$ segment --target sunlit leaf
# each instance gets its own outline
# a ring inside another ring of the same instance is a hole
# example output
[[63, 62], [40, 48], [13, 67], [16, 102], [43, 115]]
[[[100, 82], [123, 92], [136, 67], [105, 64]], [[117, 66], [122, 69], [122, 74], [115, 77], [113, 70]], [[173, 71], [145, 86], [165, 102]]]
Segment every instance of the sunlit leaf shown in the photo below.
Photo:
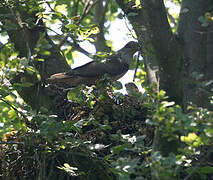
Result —
[[162, 103], [164, 108], [165, 107], [173, 106], [175, 103], [174, 101], [170, 102], [164, 101], [160, 102]]
[[163, 99], [165, 96], [166, 92], [162, 90], [160, 90], [157, 96], [159, 99]]
[[[66, 14], [67, 12], [67, 5], [65, 4], [61, 4], [63, 5], [57, 5], [55, 8], [55, 10], [63, 14]], [[61, 16], [59, 13], [57, 15]]]
[[46, 55], [47, 56], [51, 55], [51, 52], [43, 49], [43, 51], [41, 48], [40, 53], [42, 55]]
[[189, 133], [188, 136], [181, 136], [181, 141], [187, 143], [188, 143], [195, 147], [199, 146], [201, 144], [201, 140], [200, 137], [199, 137], [194, 133]]
[[42, 62], [46, 61], [42, 58], [38, 58], [37, 61]]
[[141, 0], [135, 0], [135, 5], [137, 8], [141, 8]]

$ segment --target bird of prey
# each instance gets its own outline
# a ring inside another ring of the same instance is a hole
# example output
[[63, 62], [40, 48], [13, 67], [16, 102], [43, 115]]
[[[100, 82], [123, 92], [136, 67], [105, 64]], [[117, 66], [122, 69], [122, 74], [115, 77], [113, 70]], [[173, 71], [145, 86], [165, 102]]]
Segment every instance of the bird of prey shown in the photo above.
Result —
[[125, 84], [126, 90], [129, 96], [130, 95], [134, 95], [140, 93], [139, 89], [138, 88], [134, 83], [130, 82], [130, 83]]
[[59, 73], [52, 75], [49, 79], [48, 77], [47, 82], [50, 84], [55, 84], [62, 87], [68, 88], [75, 87], [82, 84], [88, 85], [92, 85], [96, 83], [96, 81], [102, 78], [106, 74], [110, 77], [116, 80], [122, 77], [129, 69], [129, 67], [133, 58], [134, 53], [138, 51], [138, 43], [133, 41], [129, 41], [124, 47], [113, 54], [106, 57], [105, 58], [102, 62], [93, 61], [88, 63], [84, 65], [73, 69], [67, 72]]

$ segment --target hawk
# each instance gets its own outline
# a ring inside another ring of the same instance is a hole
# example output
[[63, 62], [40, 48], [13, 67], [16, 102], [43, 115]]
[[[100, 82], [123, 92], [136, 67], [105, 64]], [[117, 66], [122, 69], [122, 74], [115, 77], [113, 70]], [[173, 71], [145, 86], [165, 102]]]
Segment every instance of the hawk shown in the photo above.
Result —
[[133, 41], [129, 41], [124, 47], [113, 54], [106, 57], [101, 62], [93, 61], [79, 67], [73, 69], [67, 72], [59, 73], [53, 75], [48, 78], [47, 81], [50, 84], [54, 84], [58, 85], [62, 87], [70, 88], [75, 87], [79, 85], [84, 84], [89, 86], [95, 84], [97, 80], [103, 78], [105, 74], [106, 74], [110, 77], [116, 80], [122, 77], [128, 70], [133, 58], [133, 56], [138, 50], [138, 43]]

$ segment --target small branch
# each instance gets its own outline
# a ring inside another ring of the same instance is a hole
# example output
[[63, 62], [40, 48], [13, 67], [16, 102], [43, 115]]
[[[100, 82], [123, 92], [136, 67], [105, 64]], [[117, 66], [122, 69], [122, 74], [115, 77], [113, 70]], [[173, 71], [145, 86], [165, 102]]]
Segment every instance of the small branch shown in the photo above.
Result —
[[[56, 46], [52, 40], [49, 36], [46, 30], [45, 35], [45, 37], [48, 42], [53, 46]], [[51, 28], [46, 28], [49, 29]]]
[[9, 142], [1, 141], [0, 144], [25, 144], [22, 142]]
[[84, 18], [88, 13], [89, 15], [89, 13], [93, 7], [99, 0], [97, 0], [93, 3], [90, 3], [93, 1], [89, 0], [87, 1], [82, 14], [80, 19], [78, 23], [79, 25], [80, 23]]
[[105, 33], [105, 29], [104, 25], [106, 14], [108, 7], [109, 0], [108, 2], [107, 0], [105, 4], [103, 4], [103, 0], [100, 0], [95, 4], [94, 9], [93, 23], [98, 26], [99, 30], [99, 33], [95, 35], [93, 35], [94, 39], [95, 40], [93, 44], [95, 45], [96, 49], [96, 51], [105, 52], [110, 52], [111, 49], [106, 45], [106, 40], [104, 35]]
[[173, 26], [177, 26], [177, 22], [176, 24], [175, 20], [171, 14], [168, 13], [170, 12], [167, 13], [169, 20], [170, 18], [170, 21], [175, 25]]
[[4, 44], [0, 42], [0, 50], [5, 47], [7, 43]]
[[133, 38], [135, 39], [134, 35], [133, 35], [132, 31], [128, 25], [127, 19], [128, 20], [127, 16], [126, 15], [124, 19], [126, 20], [124, 21], [127, 28]]
[[88, 52], [82, 48], [76, 43], [74, 42], [75, 43], [71, 43], [71, 42], [67, 40], [66, 42], [72, 46], [73, 48], [87, 56], [91, 58], [93, 58], [93, 55], [92, 55]]
[[51, 11], [55, 12], [55, 10], [51, 7], [50, 3], [46, 1], [45, 3], [47, 4]]
[[48, 29], [56, 34], [56, 35], [61, 36], [61, 34], [60, 34], [54, 30], [48, 27], [45, 28]]
[[135, 82], [136, 75], [139, 64], [139, 61], [140, 53], [139, 51], [137, 58], [136, 67], [133, 78], [133, 82]]
[[77, 2], [75, 2], [74, 7], [75, 12], [74, 10], [74, 16], [75, 16], [79, 15], [76, 13], [78, 13], [78, 9], [80, 0], [77, 0]]
[[16, 108], [11, 104], [2, 98], [0, 98], [0, 100], [7, 104], [8, 105], [14, 110], [18, 113], [22, 115], [22, 113], [17, 110], [19, 109]]
[[4, 102], [4, 103], [8, 105], [18, 114], [19, 114], [23, 117], [26, 124], [26, 125], [30, 126], [30, 122], [28, 120], [26, 116], [15, 107], [11, 104], [2, 98], [0, 98], [0, 100]]
[[[59, 44], [58, 47], [59, 48], [63, 45], [64, 45], [65, 42], [72, 46], [73, 48], [87, 56], [91, 58], [93, 58], [93, 56], [88, 52], [79, 46], [78, 44], [70, 34], [69, 34], [65, 35], [65, 36], [60, 39], [62, 39]], [[61, 37], [62, 35], [58, 33], [51, 29], [51, 28], [48, 27], [46, 28], [53, 32], [57, 34], [57, 36]], [[71, 42], [66, 38], [70, 37], [73, 41], [73, 43]], [[48, 38], [46, 39], [50, 41], [51, 40], [47, 34]], [[52, 41], [51, 45], [53, 43]]]

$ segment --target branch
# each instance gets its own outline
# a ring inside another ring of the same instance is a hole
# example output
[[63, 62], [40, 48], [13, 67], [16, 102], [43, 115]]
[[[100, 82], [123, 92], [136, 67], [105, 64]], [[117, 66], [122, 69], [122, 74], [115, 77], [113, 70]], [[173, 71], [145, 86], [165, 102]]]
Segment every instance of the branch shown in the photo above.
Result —
[[89, 14], [89, 13], [93, 7], [99, 0], [97, 0], [94, 2], [90, 0], [89, 0], [85, 3], [87, 4], [84, 6], [83, 12], [79, 21], [78, 24], [80, 24], [82, 20], [83, 20], [85, 16]]
[[74, 2], [74, 16], [75, 16], [79, 15], [77, 14], [78, 12], [79, 4], [80, 0], [77, 0], [77, 2]]
[[176, 24], [175, 19], [170, 13], [169, 15], [169, 11], [167, 14], [169, 19], [170, 19], [170, 21], [175, 25], [173, 26], [177, 26], [177, 22]]
[[[140, 51], [142, 56], [144, 60], [145, 67], [147, 74], [148, 83], [151, 84], [158, 84], [156, 72], [156, 70], [155, 70], [158, 65], [158, 60], [155, 56], [154, 53], [150, 53], [150, 49], [154, 50], [152, 43], [151, 44], [152, 33], [149, 27], [150, 25], [149, 20], [144, 10], [144, 6], [141, 7], [143, 8], [139, 8], [139, 9], [135, 7], [135, 1], [130, 1], [126, 3], [122, 0], [116, 0], [116, 1], [119, 6], [124, 12], [126, 16], [131, 24], [137, 36], [138, 41], [140, 46]], [[130, 16], [130, 14], [134, 14], [134, 16]]]
[[66, 42], [72, 46], [73, 48], [74, 49], [89, 57], [92, 58], [93, 58], [93, 55], [92, 55], [84, 49], [79, 46], [80, 45], [75, 42], [73, 43], [69, 42], [71, 41], [66, 40]]
[[[73, 49], [74, 49], [91, 58], [93, 58], [93, 56], [88, 52], [84, 49], [80, 47], [76, 41], [72, 36], [71, 34], [67, 34], [64, 36], [56, 32], [52, 29], [48, 27], [46, 28], [48, 29], [56, 34], [60, 40], [59, 44], [57, 45], [58, 47], [58, 49], [66, 43], [67, 43], [73, 47]], [[50, 42], [54, 43], [50, 40], [52, 39], [48, 38], [49, 36], [47, 35], [46, 39], [47, 37], [47, 40], [51, 41], [48, 43], [52, 43]], [[68, 40], [68, 36], [69, 37], [72, 39], [73, 43]]]
[[139, 65], [139, 61], [140, 53], [139, 51], [137, 58], [136, 66], [133, 78], [133, 83], [135, 81], [137, 70]]
[[18, 109], [8, 102], [2, 98], [0, 98], [1, 102], [2, 101], [6, 104], [10, 106], [16, 113], [21, 115], [24, 119], [25, 124], [30, 127], [30, 123], [24, 113], [20, 112]]
[[0, 144], [25, 144], [22, 142], [9, 142], [1, 141]]

